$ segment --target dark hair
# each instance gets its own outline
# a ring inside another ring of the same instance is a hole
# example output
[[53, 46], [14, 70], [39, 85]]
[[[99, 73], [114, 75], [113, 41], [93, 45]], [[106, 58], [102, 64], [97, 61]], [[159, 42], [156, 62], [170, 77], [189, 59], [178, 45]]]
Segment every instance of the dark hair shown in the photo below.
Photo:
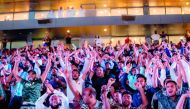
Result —
[[101, 65], [97, 65], [99, 66], [96, 66], [96, 70], [98, 68], [102, 68], [104, 71], [104, 69]]
[[129, 91], [125, 91], [122, 93], [122, 97], [123, 96], [126, 94], [130, 95], [131, 96], [132, 96], [130, 92]]
[[137, 74], [137, 80], [139, 78], [143, 78], [145, 81], [146, 83], [146, 79], [147, 80], [145, 76], [141, 74]]
[[165, 78], [165, 79], [163, 83], [164, 83], [164, 86], [168, 80], [172, 80], [170, 79], [172, 78], [169, 77]]
[[167, 82], [166, 80], [166, 85], [169, 83], [174, 83], [177, 87], [177, 83], [173, 80], [168, 80]]
[[83, 90], [88, 90], [89, 91], [89, 95], [92, 95], [96, 97], [96, 90], [92, 87], [88, 87]]
[[29, 70], [28, 73], [32, 72], [33, 74], [37, 74], [36, 71], [32, 70]]

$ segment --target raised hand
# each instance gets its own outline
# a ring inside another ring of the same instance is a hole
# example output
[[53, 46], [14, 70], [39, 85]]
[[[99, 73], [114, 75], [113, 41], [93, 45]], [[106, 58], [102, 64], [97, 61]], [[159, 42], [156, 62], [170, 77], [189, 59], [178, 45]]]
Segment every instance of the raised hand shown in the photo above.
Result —
[[48, 60], [51, 60], [53, 58], [53, 54], [52, 53], [48, 53]]
[[47, 89], [48, 94], [49, 93], [51, 93], [55, 90], [54, 89], [51, 84], [47, 83], [45, 85]]
[[187, 91], [184, 95], [188, 98], [190, 98], [190, 91]]
[[107, 88], [106, 84], [105, 86], [104, 84], [101, 88], [101, 93], [102, 93], [106, 92]]
[[142, 91], [143, 89], [141, 84], [137, 82], [136, 84], [135, 82], [135, 86], [137, 90]]
[[114, 83], [115, 83], [115, 80], [117, 80], [113, 78], [109, 78], [107, 85], [110, 86]]
[[70, 75], [67, 69], [66, 69], [64, 73], [64, 74], [67, 80], [68, 79], [70, 78]]
[[20, 54], [19, 56], [15, 57], [15, 62], [18, 63], [20, 62], [21, 58]]
[[57, 54], [58, 57], [61, 57], [62, 55], [61, 51], [58, 51]]

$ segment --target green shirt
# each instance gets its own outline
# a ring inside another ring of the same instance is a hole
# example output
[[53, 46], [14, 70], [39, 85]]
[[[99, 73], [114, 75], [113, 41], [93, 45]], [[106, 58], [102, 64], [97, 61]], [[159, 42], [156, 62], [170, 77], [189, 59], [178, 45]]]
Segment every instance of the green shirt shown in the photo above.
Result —
[[[90, 109], [88, 106], [88, 104], [87, 106], [81, 98], [79, 101], [79, 106], [80, 104], [81, 109]], [[95, 105], [94, 109], [102, 109], [103, 107], [103, 103], [102, 102], [97, 100]]]
[[23, 100], [23, 101], [27, 102], [31, 102], [35, 103], [37, 99], [41, 96], [41, 91], [42, 83], [41, 79], [37, 79], [39, 80], [30, 81], [22, 80], [23, 88], [23, 92], [22, 90], [23, 96], [22, 94]]

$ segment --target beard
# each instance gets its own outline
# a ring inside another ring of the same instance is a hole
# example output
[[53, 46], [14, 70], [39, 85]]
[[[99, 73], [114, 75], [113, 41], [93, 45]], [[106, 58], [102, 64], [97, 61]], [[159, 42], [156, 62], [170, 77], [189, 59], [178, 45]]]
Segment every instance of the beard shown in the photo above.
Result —
[[50, 105], [52, 109], [59, 109], [59, 106], [61, 105], [58, 105], [54, 106]]
[[129, 107], [131, 105], [128, 103], [123, 102], [122, 105], [125, 107]]
[[79, 77], [73, 77], [73, 80], [78, 80]]

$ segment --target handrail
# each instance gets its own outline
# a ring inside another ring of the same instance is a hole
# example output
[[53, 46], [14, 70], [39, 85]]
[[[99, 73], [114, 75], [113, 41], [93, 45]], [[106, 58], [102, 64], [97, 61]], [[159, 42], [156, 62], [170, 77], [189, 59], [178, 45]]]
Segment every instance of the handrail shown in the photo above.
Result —
[[[115, 7], [109, 8], [109, 7], [95, 8], [98, 9], [107, 9], [105, 8], [114, 9], [122, 9], [135, 8], [145, 8], [142, 6], [135, 6], [133, 7]], [[13, 13], [18, 13], [31, 12], [38, 12], [49, 11], [51, 10], [34, 10], [30, 11], [26, 11], [12, 12], [0, 12], [0, 14], [4, 14]], [[190, 6], [149, 6], [149, 8], [161, 8], [159, 7], [165, 8], [167, 8], [170, 7], [168, 8], [173, 7], [173, 8], [176, 7], [181, 8], [186, 7], [190, 7]], [[55, 9], [52, 11], [57, 11], [58, 9], [55, 10]], [[80, 9], [76, 9], [74, 10], [78, 10]], [[86, 9], [84, 10], [88, 10], [90, 9]], [[65, 8], [64, 10], [66, 10]]]
[[[83, 9], [85, 13], [84, 12], [84, 16], [83, 15], [81, 16], [77, 16], [76, 13], [77, 12], [81, 12], [80, 9], [73, 9], [74, 13], [74, 16], [64, 16], [63, 18], [65, 17], [86, 17], [87, 12], [92, 11], [93, 11], [95, 12], [91, 15], [89, 16], [122, 16], [123, 14], [128, 15], [129, 15], [129, 9], [139, 8], [142, 9], [142, 13], [140, 15], [144, 15], [144, 7], [142, 6], [138, 6], [136, 7], [131, 7], [119, 8], [105, 8], [89, 9]], [[40, 10], [36, 11], [32, 10], [34, 11], [29, 11], [13, 12], [4, 12], [0, 13], [0, 16], [4, 14], [9, 14], [14, 17], [9, 21], [14, 20], [15, 20], [14, 16], [17, 14], [23, 13], [27, 13], [28, 14], [27, 19], [22, 19], [25, 20], [29, 20], [29, 14], [32, 13], [36, 16], [33, 17], [33, 19], [38, 19], [39, 15], [38, 18], [35, 14], [42, 12], [43, 15], [43, 12], [48, 12], [51, 10]], [[183, 11], [184, 11], [186, 7], [190, 10], [190, 6], [166, 6], [168, 7], [164, 6], [151, 6], [147, 7], [149, 8], [148, 12], [150, 16], [150, 9], [153, 8], [164, 8], [165, 12], [164, 11], [164, 15], [167, 15], [167, 8], [180, 8], [181, 10], [180, 14], [184, 14]], [[121, 10], [122, 9], [123, 11], [123, 9], [127, 11], [124, 13], [119, 13], [115, 14], [115, 12], [113, 15], [112, 10], [116, 10], [118, 9], [118, 13], [120, 9], [121, 12]], [[99, 14], [98, 12], [102, 10], [106, 9], [108, 13], [102, 12], [100, 12], [100, 14], [103, 13], [103, 15], [97, 15]], [[63, 10], [67, 15], [70, 9], [66, 9], [68, 10]], [[1, 19], [3, 18], [0, 17], [0, 21], [5, 21]], [[56, 12], [59, 10], [52, 10]], [[133, 13], [135, 15], [139, 15], [137, 14]], [[190, 11], [187, 13], [190, 14]], [[160, 15], [158, 14], [160, 13], [156, 14], [156, 15]], [[178, 14], [180, 13], [175, 13]], [[55, 18], [57, 18], [56, 16]], [[46, 16], [47, 18], [47, 15]]]

